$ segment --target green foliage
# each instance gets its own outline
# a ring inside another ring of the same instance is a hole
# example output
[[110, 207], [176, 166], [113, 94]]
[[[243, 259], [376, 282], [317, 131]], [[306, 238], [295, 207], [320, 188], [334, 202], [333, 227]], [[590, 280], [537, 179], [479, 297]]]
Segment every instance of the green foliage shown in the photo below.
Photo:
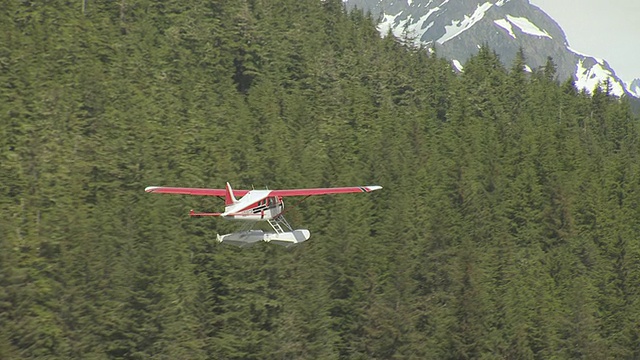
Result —
[[[552, 58], [544, 68], [526, 73], [522, 52], [508, 68], [484, 45], [457, 76], [445, 61], [390, 37], [380, 38], [372, 18], [358, 11], [346, 13], [340, 0], [212, 1], [90, 1], [6, 2], [0, 16], [0, 359], [262, 359], [523, 358], [639, 358], [640, 331], [638, 218], [639, 130], [628, 101], [613, 97], [605, 84], [590, 95], [576, 90], [571, 80], [558, 84]], [[236, 230], [235, 224], [209, 219], [188, 219], [189, 208], [210, 210], [223, 205], [216, 199], [144, 194], [145, 185], [221, 187], [226, 180], [239, 187], [293, 188], [377, 184], [386, 187], [375, 194], [312, 198], [289, 210], [289, 221], [310, 228], [313, 239], [291, 250], [263, 244], [247, 250], [218, 245], [214, 234]]]

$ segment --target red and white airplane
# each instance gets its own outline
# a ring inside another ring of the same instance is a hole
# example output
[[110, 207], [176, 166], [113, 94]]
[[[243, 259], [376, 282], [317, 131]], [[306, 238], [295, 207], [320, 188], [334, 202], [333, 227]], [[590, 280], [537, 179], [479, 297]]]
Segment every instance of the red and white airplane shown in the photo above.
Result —
[[[288, 246], [300, 243], [309, 239], [311, 233], [306, 229], [299, 229], [293, 230], [284, 217], [284, 204], [283, 197], [298, 196], [308, 196], [365, 192], [366, 193], [381, 189], [381, 186], [369, 186], [301, 189], [275, 190], [233, 190], [228, 182], [225, 189], [190, 188], [151, 186], [145, 188], [145, 192], [156, 193], [225, 197], [225, 211], [211, 213], [190, 211], [190, 216], [217, 216], [222, 218], [252, 222], [267, 221], [273, 229], [275, 233], [266, 233], [261, 230], [250, 230], [217, 236], [218, 241], [240, 246], [250, 246], [259, 241], [271, 242], [279, 245]], [[242, 198], [236, 200], [236, 195]]]

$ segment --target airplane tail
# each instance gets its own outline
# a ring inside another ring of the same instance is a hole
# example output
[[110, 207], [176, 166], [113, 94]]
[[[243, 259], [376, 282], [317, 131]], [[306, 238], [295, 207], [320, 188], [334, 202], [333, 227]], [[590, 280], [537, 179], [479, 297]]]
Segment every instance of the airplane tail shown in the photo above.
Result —
[[233, 191], [228, 181], [226, 184], [225, 204], [225, 206], [229, 206], [234, 204], [238, 201], [235, 197], [233, 193]]

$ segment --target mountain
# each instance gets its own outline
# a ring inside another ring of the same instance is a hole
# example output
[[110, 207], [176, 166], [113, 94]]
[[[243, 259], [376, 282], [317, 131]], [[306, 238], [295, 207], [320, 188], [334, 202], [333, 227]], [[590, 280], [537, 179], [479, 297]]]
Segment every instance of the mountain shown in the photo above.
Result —
[[640, 78], [636, 78], [638, 79], [635, 79], [628, 85], [627, 90], [633, 95], [639, 98], [640, 98]]
[[476, 53], [481, 44], [487, 44], [498, 53], [503, 62], [508, 66], [513, 60], [521, 47], [524, 52], [527, 71], [546, 65], [549, 56], [554, 60], [560, 80], [573, 78], [577, 87], [592, 91], [597, 84], [609, 81], [611, 93], [620, 96], [625, 94], [640, 98], [640, 80], [636, 80], [628, 87], [605, 60], [581, 53], [571, 48], [561, 27], [549, 16], [527, 0], [344, 0], [348, 9], [356, 8], [369, 12], [379, 21], [378, 29], [383, 37], [390, 33], [399, 38], [405, 39], [415, 44], [435, 48], [439, 55], [452, 60], [453, 64], [458, 70], [462, 70], [462, 64], [472, 55]]

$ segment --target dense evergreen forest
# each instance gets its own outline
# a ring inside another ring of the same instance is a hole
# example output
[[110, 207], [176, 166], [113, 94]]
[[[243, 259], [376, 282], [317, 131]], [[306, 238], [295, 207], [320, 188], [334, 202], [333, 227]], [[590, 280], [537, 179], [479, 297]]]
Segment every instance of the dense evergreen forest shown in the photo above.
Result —
[[[556, 76], [553, 61], [531, 73], [525, 72], [522, 56], [506, 68], [492, 50], [483, 46], [458, 75], [444, 59], [390, 37], [380, 38], [372, 18], [357, 11], [346, 13], [340, 0], [122, 0], [2, 1], [0, 13], [0, 359], [640, 359], [640, 197], [640, 129], [627, 101], [609, 95], [606, 85], [588, 94]], [[146, 194], [143, 189], [150, 185], [222, 187], [227, 180], [236, 188], [280, 188], [381, 185], [385, 188], [375, 193], [319, 197], [306, 200], [288, 213], [289, 221], [312, 232], [310, 241], [290, 249], [265, 244], [242, 250], [216, 243], [216, 234], [237, 230], [236, 224], [216, 219], [190, 219], [188, 209], [216, 211], [224, 205], [218, 198]]]

